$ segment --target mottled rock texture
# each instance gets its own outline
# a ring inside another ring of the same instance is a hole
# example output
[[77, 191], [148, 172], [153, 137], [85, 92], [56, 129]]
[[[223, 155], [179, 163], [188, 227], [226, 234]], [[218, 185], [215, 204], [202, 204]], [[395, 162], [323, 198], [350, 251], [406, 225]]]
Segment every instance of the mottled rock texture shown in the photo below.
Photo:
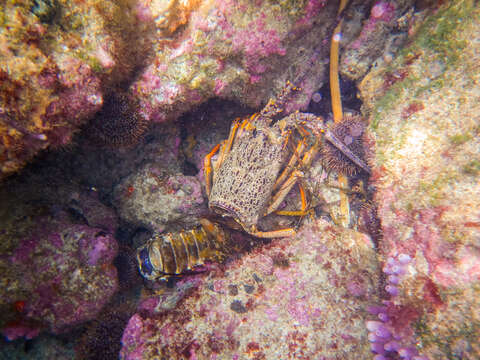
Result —
[[[145, 2], [143, 10], [154, 22], [158, 34], [163, 34], [155, 40], [156, 58], [131, 87], [131, 91], [141, 100], [144, 114], [149, 119], [160, 121], [177, 116], [195, 105], [215, 96], [240, 102], [258, 107], [280, 88], [287, 79], [293, 80], [309, 71], [308, 79], [303, 79], [304, 86], [310, 94], [323, 76], [324, 61], [328, 54], [328, 45], [321, 43], [321, 39], [328, 40], [330, 27], [335, 17], [336, 5], [321, 1], [288, 1], [280, 3], [242, 1], [238, 2], [217, 0], [213, 1], [190, 1], [184, 8], [188, 21], [182, 28], [177, 25], [165, 28], [161, 22], [168, 12], [156, 2]], [[175, 35], [174, 31], [182, 33], [181, 37]], [[308, 102], [308, 96], [299, 101]], [[313, 26], [317, 21], [323, 26]]]
[[[0, 220], [2, 224], [0, 235], [0, 282], [2, 286], [0, 326], [3, 335], [10, 340], [21, 337], [32, 338], [38, 335], [40, 331], [49, 331], [57, 334], [65, 332], [95, 317], [118, 288], [117, 272], [112, 263], [117, 251], [117, 243], [112, 234], [116, 227], [117, 222], [115, 214], [93, 197], [85, 193], [74, 193], [71, 188], [56, 189], [23, 179], [0, 192], [1, 203], [0, 210]], [[10, 196], [13, 191], [17, 195], [14, 198]]]
[[[337, 19], [338, 3], [321, 0], [268, 2], [210, 0], [183, 2], [172, 1], [164, 3], [141, 1], [138, 6], [138, 16], [153, 22], [158, 35], [152, 46], [156, 49], [155, 58], [129, 90], [141, 101], [145, 117], [154, 121], [169, 119], [212, 97], [227, 99], [257, 108], [280, 91], [285, 81], [290, 80], [302, 89], [288, 105], [287, 111], [305, 109], [313, 92], [324, 83], [328, 64], [330, 36]], [[351, 1], [344, 13], [344, 29], [341, 41], [349, 50], [344, 71], [364, 74], [376, 58], [381, 56], [390, 40], [389, 31], [396, 26], [397, 21], [412, 4], [411, 0], [397, 2], [391, 1]], [[171, 11], [182, 14], [173, 21]], [[363, 23], [371, 8], [372, 13], [368, 22]], [[351, 70], [358, 63], [359, 70]]]
[[[214, 271], [203, 277], [194, 279], [197, 289], [188, 291], [189, 295], [178, 303], [175, 309], [164, 313], [166, 306], [160, 302], [171, 301], [172, 297], [152, 296], [142, 310], [131, 318], [123, 336], [122, 359], [148, 359], [155, 355], [172, 359], [195, 358], [241, 359], [318, 358], [348, 358], [347, 354], [355, 353], [358, 358], [368, 359], [370, 352], [364, 322], [366, 318], [366, 304], [378, 301], [376, 284], [379, 280], [376, 258], [370, 239], [365, 235], [349, 230], [342, 230], [323, 221], [319, 220], [305, 226], [295, 238], [274, 240], [268, 245], [259, 247], [226, 265], [224, 271]], [[185, 292], [185, 286], [179, 286], [180, 291]]]
[[140, 38], [147, 26], [135, 18], [131, 7], [133, 2], [127, 0], [98, 2], [94, 1], [76, 2], [64, 0], [40, 0], [36, 1], [5, 1], [0, 12], [0, 122], [0, 178], [21, 168], [37, 153], [48, 146], [59, 147], [69, 143], [74, 132], [101, 108], [105, 87], [125, 80], [132, 72], [134, 66], [140, 65], [145, 57], [144, 51], [140, 56], [138, 49], [146, 47], [147, 37]]
[[444, 4], [419, 26], [410, 30], [414, 34], [409, 44], [389, 66], [372, 70], [361, 83], [362, 96], [365, 101], [365, 111], [370, 113], [370, 131], [375, 143], [375, 156], [373, 160], [373, 183], [377, 191], [375, 195], [383, 231], [383, 240], [380, 244], [380, 251], [384, 260], [402, 253], [409, 255], [412, 259], [407, 273], [402, 275], [398, 294], [394, 299], [397, 317], [393, 322], [398, 331], [409, 327], [415, 331], [418, 350], [430, 359], [463, 358], [478, 358], [480, 354], [478, 333], [480, 328], [480, 310], [478, 282], [480, 278], [480, 155], [479, 133], [480, 129], [480, 11], [477, 3], [470, 1], [455, 1]]
[[203, 196], [200, 182], [193, 176], [185, 176], [181, 174], [168, 174], [163, 167], [152, 163], [148, 163], [136, 172], [122, 180], [120, 184], [116, 186], [114, 193], [114, 202], [120, 216], [125, 220], [137, 226], [142, 226], [154, 231], [164, 231], [165, 227], [175, 225], [181, 229], [193, 226], [201, 214], [207, 211]]
[[[29, 324], [33, 327], [44, 328], [55, 333], [63, 332], [94, 317], [117, 289], [117, 272], [112, 263], [118, 246], [112, 236], [99, 229], [86, 226], [61, 223], [53, 227], [48, 219], [39, 219], [38, 226], [29, 237], [24, 238], [8, 257], [4, 255], [1, 262], [2, 272], [2, 282], [9, 285], [2, 297], [3, 306], [21, 301], [26, 305], [19, 315], [21, 324]], [[10, 331], [18, 328], [17, 324], [8, 323], [2, 331], [10, 340], [25, 334]]]
[[[175, 119], [195, 106], [215, 97], [259, 108], [282, 88], [286, 80], [292, 81], [302, 89], [287, 106], [288, 111], [305, 108], [314, 92], [324, 84], [329, 54], [329, 39], [337, 18], [337, 3], [323, 0], [271, 1], [192, 0], [150, 1], [143, 0], [95, 1], [44, 0], [20, 2], [11, 0], [1, 11], [0, 54], [0, 178], [19, 170], [41, 150], [50, 147], [61, 147], [71, 142], [73, 133], [95, 116], [116, 92], [122, 93], [140, 108], [127, 119], [120, 120], [117, 125], [135, 128], [136, 121], [144, 128], [148, 121], [160, 121]], [[342, 45], [348, 46], [350, 67], [358, 60], [363, 74], [391, 41], [387, 34], [412, 1], [380, 2], [353, 0], [345, 12]], [[113, 124], [98, 124], [111, 119], [98, 117], [95, 129], [112, 129]], [[116, 128], [111, 138], [122, 142], [127, 140]], [[108, 139], [108, 134], [98, 134], [103, 139]], [[362, 22], [370, 15], [370, 21]]]

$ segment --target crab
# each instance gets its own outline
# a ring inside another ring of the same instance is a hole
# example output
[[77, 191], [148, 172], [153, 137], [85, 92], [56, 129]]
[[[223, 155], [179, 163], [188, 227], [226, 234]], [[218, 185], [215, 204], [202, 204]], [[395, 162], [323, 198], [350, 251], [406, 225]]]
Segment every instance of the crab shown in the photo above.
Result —
[[[276, 99], [271, 99], [260, 112], [242, 120], [238, 119], [233, 122], [228, 138], [216, 146], [204, 157], [204, 172], [209, 208], [214, 213], [224, 217], [233, 218], [247, 233], [260, 238], [272, 238], [293, 236], [297, 230], [293, 228], [274, 229], [270, 231], [259, 230], [258, 223], [264, 217], [272, 213], [290, 216], [303, 216], [308, 213], [305, 188], [301, 181], [305, 173], [301, 169], [307, 169], [318, 154], [323, 140], [329, 141], [354, 163], [366, 172], [371, 172], [365, 162], [350, 151], [348, 147], [326, 128], [322, 118], [310, 113], [295, 112], [280, 119], [283, 108], [291, 92], [296, 89], [292, 83], [288, 83]], [[292, 211], [278, 210], [284, 199], [296, 184], [298, 184], [301, 203], [300, 209]]]

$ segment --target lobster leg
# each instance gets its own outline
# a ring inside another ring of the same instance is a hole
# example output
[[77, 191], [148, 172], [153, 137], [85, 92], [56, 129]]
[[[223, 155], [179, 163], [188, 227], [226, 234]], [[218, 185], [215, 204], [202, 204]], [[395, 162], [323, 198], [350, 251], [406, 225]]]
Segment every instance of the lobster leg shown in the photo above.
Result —
[[271, 201], [265, 213], [267, 215], [275, 211], [280, 205], [290, 191], [297, 182], [299, 178], [303, 176], [303, 173], [297, 170], [290, 175], [290, 176], [281, 186], [277, 193], [273, 196]]
[[[304, 187], [299, 183], [300, 193], [302, 204], [301, 210], [297, 211], [290, 211], [286, 212], [280, 211], [276, 211], [278, 207], [288, 194], [293, 186], [297, 183], [299, 179], [303, 177], [303, 172], [296, 170], [290, 174], [289, 178], [279, 185], [278, 184], [279, 189], [273, 197], [271, 202], [266, 212], [267, 215], [275, 211], [277, 214], [284, 215], [301, 216], [305, 215], [306, 203]], [[298, 167], [301, 168], [308, 168], [317, 154], [318, 152], [318, 143], [315, 143], [303, 156]], [[294, 156], [298, 158], [295, 153], [287, 166], [287, 169]], [[297, 146], [297, 151], [303, 142], [303, 141]]]
[[293, 171], [296, 164], [300, 157], [303, 153], [304, 152], [306, 143], [302, 139], [298, 144], [293, 155], [291, 157], [287, 165], [280, 175], [277, 179], [273, 187], [273, 191], [276, 191], [285, 180], [291, 173]]
[[278, 210], [274, 212], [278, 215], [291, 216], [304, 216], [306, 215], [311, 211], [307, 210], [307, 204], [305, 192], [304, 188], [301, 182], [298, 182], [299, 192], [300, 190], [301, 205], [301, 209], [299, 210]]
[[[240, 125], [240, 123], [237, 118], [233, 123], [227, 140], [222, 142], [218, 144], [205, 156], [204, 161], [204, 173], [206, 188], [207, 198], [210, 194], [212, 183], [213, 177], [215, 173], [219, 168], [223, 161], [226, 155], [230, 152], [237, 130]], [[219, 157], [212, 167], [212, 158], [220, 149]], [[245, 124], [247, 120], [243, 120], [242, 127]]]
[[260, 231], [255, 228], [257, 227], [253, 227], [249, 233], [250, 234], [256, 237], [263, 238], [272, 238], [289, 237], [295, 235], [296, 233], [295, 229], [291, 228], [288, 228], [270, 231]]
[[220, 152], [219, 157], [214, 166], [214, 170], [217, 171], [220, 167], [223, 162], [226, 155], [230, 152], [236, 133], [237, 130], [240, 125], [240, 123], [238, 119], [236, 119], [232, 125], [229, 135], [229, 136], [225, 143], [223, 143]]
[[211, 189], [212, 185], [212, 171], [213, 171], [211, 163], [211, 159], [218, 151], [221, 145], [222, 144], [217, 144], [212, 150], [212, 151], [205, 156], [204, 161], [204, 175], [206, 186], [206, 192], [208, 197], [210, 194]]

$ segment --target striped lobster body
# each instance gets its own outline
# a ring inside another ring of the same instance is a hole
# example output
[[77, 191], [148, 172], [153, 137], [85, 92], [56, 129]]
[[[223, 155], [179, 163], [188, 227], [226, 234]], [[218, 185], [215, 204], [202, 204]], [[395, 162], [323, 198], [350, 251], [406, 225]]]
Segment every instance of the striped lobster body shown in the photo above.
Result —
[[148, 280], [166, 279], [172, 276], [177, 276], [194, 269], [196, 267], [204, 264], [205, 261], [221, 261], [225, 256], [228, 242], [227, 233], [217, 224], [215, 224], [206, 219], [200, 219], [200, 226], [188, 231], [181, 231], [177, 233], [156, 234], [142, 246], [137, 249], [137, 259], [141, 275]]

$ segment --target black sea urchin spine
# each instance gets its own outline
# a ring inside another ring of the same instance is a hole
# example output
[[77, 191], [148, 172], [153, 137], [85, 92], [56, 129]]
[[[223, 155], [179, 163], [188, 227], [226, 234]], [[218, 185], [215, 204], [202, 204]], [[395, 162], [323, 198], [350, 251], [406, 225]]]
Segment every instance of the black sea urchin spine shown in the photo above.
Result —
[[131, 146], [136, 144], [144, 133], [147, 127], [147, 122], [138, 111], [138, 105], [136, 101], [131, 99], [124, 93], [112, 93], [106, 97], [102, 108], [95, 116], [90, 123], [89, 132], [89, 136], [95, 143], [112, 147], [123, 146]]
[[[345, 115], [341, 122], [333, 124], [330, 131], [352, 151], [358, 158], [363, 159], [364, 157], [364, 150], [362, 141], [364, 130], [364, 124], [359, 116], [351, 116]], [[328, 142], [326, 142], [322, 150], [323, 161], [326, 168], [342, 174], [345, 174], [350, 176], [355, 174], [359, 171], [359, 167], [355, 164], [337, 148]]]

